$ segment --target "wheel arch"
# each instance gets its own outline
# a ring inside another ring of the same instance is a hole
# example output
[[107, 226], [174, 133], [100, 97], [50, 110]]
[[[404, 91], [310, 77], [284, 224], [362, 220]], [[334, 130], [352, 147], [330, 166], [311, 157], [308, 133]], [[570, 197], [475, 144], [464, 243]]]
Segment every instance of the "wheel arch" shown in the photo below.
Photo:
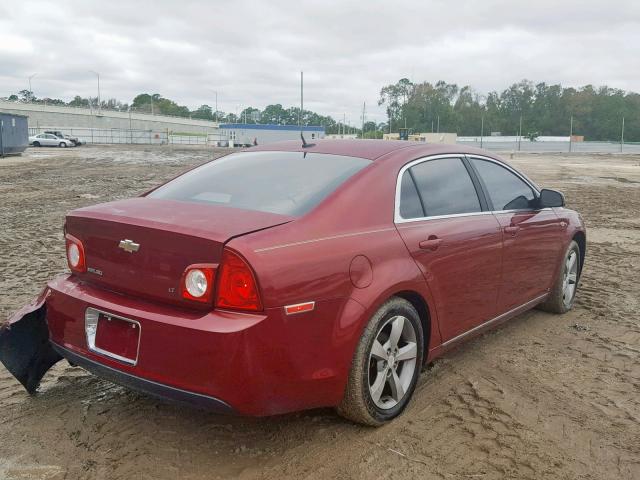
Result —
[[582, 270], [584, 262], [586, 255], [586, 234], [582, 231], [578, 231], [573, 235], [572, 240], [578, 244], [580, 252], [579, 275], [581, 275]]

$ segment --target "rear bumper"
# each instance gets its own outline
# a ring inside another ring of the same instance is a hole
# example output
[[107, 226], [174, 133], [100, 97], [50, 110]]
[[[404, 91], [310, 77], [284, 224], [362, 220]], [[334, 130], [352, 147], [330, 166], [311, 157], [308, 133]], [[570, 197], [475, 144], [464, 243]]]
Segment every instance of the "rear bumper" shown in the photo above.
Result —
[[73, 364], [79, 366], [100, 377], [127, 387], [161, 399], [174, 401], [194, 407], [201, 408], [223, 414], [234, 414], [233, 408], [221, 400], [214, 397], [187, 391], [135, 376], [107, 366], [77, 354], [52, 342], [52, 346], [56, 352]]
[[[75, 276], [61, 275], [48, 283], [46, 318], [51, 341], [60, 354], [97, 375], [151, 394], [229, 413], [260, 416], [339, 404], [342, 398], [364, 309], [354, 300], [336, 299], [317, 302], [314, 312], [286, 316], [282, 308], [270, 308], [259, 314], [246, 314], [224, 311], [200, 312], [125, 296], [80, 282]], [[89, 349], [85, 332], [85, 311], [90, 307], [132, 320], [140, 324], [140, 338], [136, 365], [127, 364]]]

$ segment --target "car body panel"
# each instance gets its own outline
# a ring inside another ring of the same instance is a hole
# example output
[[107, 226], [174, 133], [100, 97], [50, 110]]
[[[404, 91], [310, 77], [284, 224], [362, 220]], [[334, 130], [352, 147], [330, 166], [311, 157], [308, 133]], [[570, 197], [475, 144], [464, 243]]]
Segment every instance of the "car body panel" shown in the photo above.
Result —
[[[501, 276], [502, 236], [500, 227], [493, 215], [479, 214], [446, 218], [429, 219], [396, 225], [405, 242], [407, 248], [420, 268], [436, 299], [435, 305], [438, 315], [443, 341], [448, 340], [466, 331], [495, 316]], [[435, 250], [421, 248], [420, 243], [432, 237], [437, 238], [442, 242]]]
[[558, 241], [561, 233], [560, 221], [554, 211], [550, 209], [495, 212], [494, 214], [502, 229], [503, 240], [502, 277], [500, 284], [500, 295], [498, 301], [498, 311], [507, 311], [549, 290], [553, 284], [559, 254], [563, 250], [563, 243]]

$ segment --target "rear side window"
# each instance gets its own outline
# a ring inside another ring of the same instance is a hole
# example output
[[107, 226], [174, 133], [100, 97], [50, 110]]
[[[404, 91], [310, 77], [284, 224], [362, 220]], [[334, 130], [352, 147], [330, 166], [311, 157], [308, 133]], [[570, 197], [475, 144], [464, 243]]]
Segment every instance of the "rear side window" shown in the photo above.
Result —
[[471, 161], [484, 183], [493, 204], [494, 210], [501, 210], [524, 209], [532, 208], [534, 202], [535, 196], [531, 187], [519, 177], [506, 168], [491, 161], [474, 158]]
[[302, 152], [243, 152], [232, 154], [199, 167], [175, 179], [147, 195], [154, 198], [226, 205], [233, 207], [296, 216], [305, 214], [317, 205], [347, 179], [371, 163], [370, 160], [354, 157]]
[[414, 182], [411, 177], [411, 173], [408, 170], [404, 172], [401, 183], [400, 213], [401, 217], [405, 219], [420, 218], [426, 216]]
[[415, 180], [427, 216], [435, 216], [477, 212], [481, 211], [480, 201], [472, 181], [461, 159], [457, 158], [445, 158], [425, 161], [414, 166], [410, 170]]

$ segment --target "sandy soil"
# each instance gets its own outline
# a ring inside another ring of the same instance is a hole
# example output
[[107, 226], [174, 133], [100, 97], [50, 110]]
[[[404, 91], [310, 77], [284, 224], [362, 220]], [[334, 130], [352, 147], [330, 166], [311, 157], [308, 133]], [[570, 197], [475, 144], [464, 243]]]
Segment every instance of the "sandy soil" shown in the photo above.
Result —
[[[526, 155], [511, 160], [541, 185], [563, 189], [570, 206], [582, 212], [589, 229], [587, 260], [575, 310], [561, 317], [533, 310], [441, 359], [424, 372], [410, 408], [401, 418], [378, 430], [348, 424], [327, 409], [267, 419], [249, 419], [218, 416], [158, 402], [96, 378], [61, 362], [46, 376], [39, 395], [30, 398], [5, 370], [0, 368], [0, 479], [94, 479], [333, 478], [456, 479], [460, 478], [601, 479], [640, 479], [640, 155]], [[92, 147], [63, 150], [32, 149], [19, 159], [0, 160], [0, 319], [35, 296], [49, 277], [65, 268], [62, 234], [63, 215], [73, 208], [137, 194], [191, 166], [213, 157], [212, 150], [177, 148]]]

